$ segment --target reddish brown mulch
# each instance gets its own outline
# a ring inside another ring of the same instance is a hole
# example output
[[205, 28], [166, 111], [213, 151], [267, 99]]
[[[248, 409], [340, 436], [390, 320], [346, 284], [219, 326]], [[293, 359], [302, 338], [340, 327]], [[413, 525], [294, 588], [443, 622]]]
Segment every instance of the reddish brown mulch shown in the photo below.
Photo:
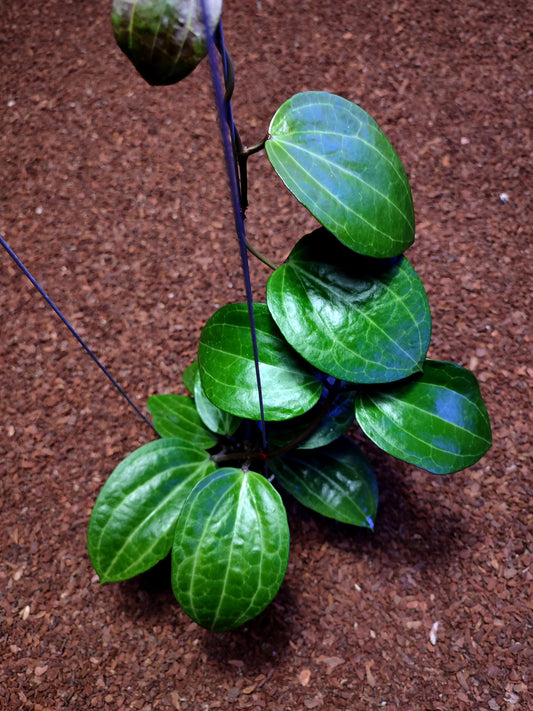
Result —
[[[380, 510], [374, 535], [334, 524], [289, 503], [292, 543], [289, 571], [276, 601], [257, 619], [233, 633], [212, 634], [192, 624], [173, 601], [166, 574], [100, 587], [86, 555], [86, 530], [91, 507], [107, 475], [126, 454], [151, 438], [151, 432], [110, 386], [4, 252], [0, 253], [2, 423], [0, 427], [1, 540], [0, 597], [1, 709], [153, 710], [272, 709], [279, 711], [363, 709], [527, 711], [533, 702], [532, 616], [531, 399], [532, 155], [531, 10], [525, 0], [398, 0], [286, 3], [226, 0], [225, 35], [236, 66], [235, 115], [245, 143], [260, 141], [277, 106], [298, 90], [327, 89], [359, 103], [382, 124], [411, 176], [418, 222], [418, 241], [408, 254], [426, 283], [434, 317], [432, 356], [465, 364], [478, 375], [493, 423], [494, 447], [477, 466], [446, 479], [427, 474], [367, 449], [380, 476]], [[4, 31], [0, 37], [0, 231], [139, 405], [153, 392], [182, 391], [181, 373], [192, 359], [201, 326], [219, 304], [244, 299], [206, 63], [178, 87], [154, 89], [144, 84], [113, 43], [107, 1], [29, 0], [3, 7]], [[315, 225], [284, 189], [262, 155], [253, 158], [248, 227], [250, 238], [273, 259], [283, 260], [296, 238]], [[254, 266], [259, 300], [267, 271]]]

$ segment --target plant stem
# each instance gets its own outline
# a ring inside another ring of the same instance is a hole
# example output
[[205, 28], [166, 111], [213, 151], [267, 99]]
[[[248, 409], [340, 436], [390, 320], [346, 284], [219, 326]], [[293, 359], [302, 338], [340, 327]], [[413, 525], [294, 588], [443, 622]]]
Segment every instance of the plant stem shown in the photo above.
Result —
[[277, 265], [270, 260], [250, 244], [248, 240], [246, 240], [246, 246], [249, 252], [252, 254], [267, 266], [274, 271], [277, 269]]
[[290, 442], [283, 446], [271, 451], [266, 451], [255, 449], [246, 449], [245, 451], [229, 452], [225, 450], [211, 456], [211, 460], [218, 463], [225, 461], [250, 461], [256, 459], [267, 461], [271, 458], [285, 454], [295, 448], [302, 442], [306, 440], [316, 429], [322, 420], [327, 414], [332, 404], [339, 393], [342, 389], [335, 388], [329, 391], [317, 413], [307, 428], [299, 435]]

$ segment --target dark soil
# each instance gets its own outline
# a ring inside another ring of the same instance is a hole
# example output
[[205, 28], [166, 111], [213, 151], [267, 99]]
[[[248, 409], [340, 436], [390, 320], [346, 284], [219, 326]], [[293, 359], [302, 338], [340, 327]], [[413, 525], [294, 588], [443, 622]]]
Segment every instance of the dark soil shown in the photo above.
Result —
[[[531, 431], [532, 123], [532, 12], [525, 0], [387, 0], [285, 3], [227, 0], [224, 17], [226, 40], [237, 70], [234, 112], [245, 144], [261, 140], [277, 107], [298, 90], [328, 90], [361, 104], [382, 125], [404, 162], [412, 182], [418, 224], [417, 241], [408, 254], [426, 284], [435, 322], [431, 356], [464, 364], [476, 373], [493, 423], [494, 447], [475, 467], [450, 477], [436, 477], [366, 448], [380, 476], [380, 510], [374, 535], [334, 524], [288, 502], [292, 540], [289, 572], [276, 600], [258, 619], [232, 633], [212, 634], [193, 624], [175, 604], [165, 574], [100, 587], [85, 550], [90, 510], [105, 479], [122, 458], [153, 435], [111, 386], [5, 253], [0, 254], [0, 391], [4, 414], [0, 430], [1, 541], [0, 624], [0, 705], [1, 709], [151, 710], [268, 709], [279, 711], [362, 709], [527, 711], [533, 702], [532, 616], [533, 540]], [[111, 35], [107, 0], [7, 0], [2, 9], [0, 100], [0, 232], [140, 407], [152, 392], [184, 392], [180, 375], [193, 358], [201, 326], [217, 306], [245, 298], [206, 62], [177, 87], [149, 88], [119, 51]], [[272, 259], [282, 261], [297, 238], [315, 227], [314, 220], [288, 194], [262, 154], [252, 158], [248, 237]], [[260, 265], [252, 267], [260, 301], [268, 271]]]

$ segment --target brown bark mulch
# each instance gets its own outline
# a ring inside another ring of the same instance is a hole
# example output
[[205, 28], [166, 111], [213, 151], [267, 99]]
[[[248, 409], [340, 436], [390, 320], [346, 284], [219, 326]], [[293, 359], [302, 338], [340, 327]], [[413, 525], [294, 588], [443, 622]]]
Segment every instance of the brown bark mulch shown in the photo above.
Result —
[[[173, 600], [166, 571], [121, 584], [100, 586], [86, 554], [86, 530], [91, 507], [106, 477], [125, 455], [151, 438], [151, 432], [111, 387], [3, 251], [0, 255], [0, 391], [4, 414], [0, 426], [0, 709], [64, 710], [273, 709], [280, 711], [363, 709], [526, 711], [533, 704], [532, 616], [533, 542], [531, 430], [532, 124], [532, 11], [526, 0], [420, 0], [275, 3], [271, 0], [225, 1], [225, 37], [236, 66], [235, 116], [245, 143], [260, 141], [276, 108], [298, 90], [325, 89], [359, 103], [382, 125], [403, 160], [412, 181], [418, 227], [410, 258], [426, 284], [434, 319], [431, 356], [464, 364], [477, 374], [493, 423], [494, 447], [482, 461], [465, 472], [441, 479], [367, 449], [380, 477], [380, 507], [375, 534], [350, 529], [312, 515], [289, 501], [292, 544], [288, 575], [274, 603], [246, 628], [214, 635], [191, 623]], [[139, 406], [154, 392], [183, 392], [181, 373], [194, 357], [199, 330], [216, 307], [244, 296], [206, 63], [177, 87], [149, 88], [137, 75], [111, 39], [108, 1], [8, 0], [2, 10], [0, 98], [0, 231]], [[261, 154], [252, 160], [248, 237], [274, 260], [284, 260], [295, 240], [315, 224], [285, 190]], [[253, 267], [259, 301], [268, 272], [261, 265]]]

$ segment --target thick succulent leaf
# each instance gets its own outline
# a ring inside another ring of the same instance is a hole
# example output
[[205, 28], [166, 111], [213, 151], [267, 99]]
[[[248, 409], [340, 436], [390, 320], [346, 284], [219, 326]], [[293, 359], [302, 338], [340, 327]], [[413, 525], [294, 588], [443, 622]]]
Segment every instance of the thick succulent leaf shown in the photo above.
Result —
[[469, 371], [452, 363], [427, 360], [422, 373], [397, 383], [379, 387], [369, 387], [362, 390], [356, 401], [355, 416], [364, 433], [381, 448], [392, 455], [436, 474], [449, 474], [466, 468], [478, 461], [490, 447], [492, 442], [490, 421], [475, 376]]
[[[207, 54], [207, 39], [203, 16], [201, 0], [113, 0], [111, 14], [112, 26], [117, 43], [126, 56], [130, 59], [141, 76], [151, 85], [167, 85], [176, 83], [188, 75]], [[212, 33], [219, 21], [222, 9], [222, 0], [205, 0], [211, 24]]]
[[102, 488], [91, 514], [88, 532], [88, 548], [90, 559], [102, 583], [128, 579], [149, 569], [169, 553], [173, 541], [175, 524], [184, 502], [195, 485], [216, 468], [206, 451], [179, 438], [164, 438], [149, 443], [136, 450], [118, 465]]
[[205, 425], [212, 431], [220, 435], [228, 436], [233, 434], [238, 428], [242, 420], [216, 407], [206, 396], [202, 386], [199, 372], [198, 371], [195, 378], [194, 391], [194, 400], [197, 411]]
[[187, 614], [199, 624], [211, 630], [222, 631], [236, 627], [259, 614], [271, 601], [278, 591], [286, 571], [289, 549], [289, 531], [285, 509], [279, 495], [265, 478], [251, 471], [245, 473], [240, 469], [224, 468], [202, 481], [191, 493], [177, 522], [172, 553], [172, 585], [176, 598]]
[[341, 522], [373, 529], [378, 505], [378, 491], [375, 475], [368, 461], [358, 447], [348, 438], [343, 437], [325, 447], [314, 450], [294, 450], [290, 453], [275, 457], [269, 463], [270, 468], [282, 486], [305, 506], [327, 517], [335, 519]]
[[162, 437], [180, 437], [199, 447], [208, 449], [218, 443], [218, 438], [207, 429], [199, 415], [192, 399], [186, 396], [172, 394], [152, 395], [147, 402], [147, 407], [152, 416], [154, 426], [158, 434]]
[[196, 375], [198, 371], [198, 363], [196, 359], [186, 368], [182, 376], [183, 382], [188, 391], [192, 395], [194, 395], [194, 390]]
[[[249, 316], [246, 304], [225, 305], [213, 315], [202, 331], [198, 352], [199, 367], [202, 385], [208, 398], [220, 409], [240, 417], [260, 420], [260, 410]], [[286, 342], [271, 317], [265, 304], [254, 304], [254, 315], [256, 328], [265, 420], [282, 420], [297, 416], [309, 410], [319, 399], [322, 386], [308, 365]]]
[[319, 228], [299, 241], [291, 253], [288, 261], [273, 272], [267, 284], [267, 303], [273, 318], [290, 345], [311, 364], [336, 378], [350, 382], [367, 383], [388, 382], [401, 379], [421, 369], [429, 345], [431, 333], [431, 314], [424, 286], [405, 256], [388, 259], [378, 259], [361, 256], [345, 247], [327, 230]]
[[312, 449], [323, 447], [343, 435], [354, 420], [355, 391], [350, 392], [340, 392], [326, 409], [327, 402], [324, 394], [321, 399], [313, 408], [303, 415], [285, 422], [270, 422], [267, 427], [267, 437], [269, 446], [277, 448], [283, 447], [296, 440], [302, 438], [298, 445], [298, 449]]
[[329, 230], [341, 241], [356, 252], [375, 257], [392, 257], [403, 253], [414, 240], [414, 212], [410, 186], [401, 162], [384, 133], [373, 119], [362, 109], [344, 98], [324, 92], [304, 92], [294, 96], [283, 104], [273, 117], [265, 147], [267, 155], [275, 170], [295, 197]]

